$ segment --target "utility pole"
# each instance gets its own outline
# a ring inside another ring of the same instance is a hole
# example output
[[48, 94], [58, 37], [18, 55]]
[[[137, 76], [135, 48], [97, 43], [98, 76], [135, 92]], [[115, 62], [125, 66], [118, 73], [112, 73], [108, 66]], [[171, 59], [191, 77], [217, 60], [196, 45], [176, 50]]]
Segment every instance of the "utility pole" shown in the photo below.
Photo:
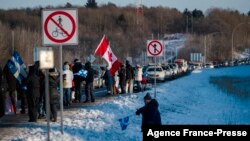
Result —
[[193, 16], [191, 14], [191, 32], [193, 35]]
[[204, 41], [204, 64], [206, 64], [206, 39], [207, 41], [206, 37], [207, 37], [205, 34]]
[[189, 21], [188, 15], [186, 15], [186, 33], [188, 33], [188, 23], [189, 25], [188, 19]]
[[140, 22], [139, 21], [139, 17], [143, 12], [142, 0], [137, 0], [136, 4], [137, 2], [137, 8], [136, 12], [137, 12], [136, 22], [137, 26]]

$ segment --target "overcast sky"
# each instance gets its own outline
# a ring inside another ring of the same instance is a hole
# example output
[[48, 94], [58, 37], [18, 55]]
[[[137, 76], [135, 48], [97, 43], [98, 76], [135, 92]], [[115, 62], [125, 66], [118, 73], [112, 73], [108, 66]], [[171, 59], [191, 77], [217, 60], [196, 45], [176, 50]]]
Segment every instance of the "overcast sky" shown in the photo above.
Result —
[[[182, 11], [186, 8], [190, 9], [188, 10], [198, 9], [203, 10], [201, 11], [206, 12], [207, 9], [212, 8], [217, 8], [232, 9], [240, 11], [242, 13], [247, 13], [250, 9], [250, 0], [142, 0], [143, 5], [148, 6], [146, 7], [157, 6], [161, 6], [173, 8], [177, 8], [178, 10]], [[57, 6], [58, 5], [64, 5], [68, 2], [74, 5], [83, 5], [85, 4], [87, 0], [0, 0], [1, 4], [0, 7], [1, 9], [20, 8], [21, 8], [42, 6], [43, 7], [49, 5]], [[101, 4], [105, 4], [109, 2], [115, 3], [116, 5], [121, 6], [125, 6], [131, 4], [135, 5], [139, 0], [96, 0], [96, 1], [99, 5]]]

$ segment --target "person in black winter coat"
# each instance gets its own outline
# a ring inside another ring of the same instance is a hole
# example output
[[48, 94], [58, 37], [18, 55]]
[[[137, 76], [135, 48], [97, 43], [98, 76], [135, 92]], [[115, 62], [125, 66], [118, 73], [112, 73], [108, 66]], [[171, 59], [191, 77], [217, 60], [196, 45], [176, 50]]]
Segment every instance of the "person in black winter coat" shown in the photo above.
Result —
[[16, 114], [16, 108], [17, 100], [16, 85], [16, 81], [17, 83], [15, 76], [10, 72], [8, 66], [7, 68], [7, 64], [6, 66], [5, 64], [4, 71], [6, 78], [8, 86], [9, 95], [11, 99], [11, 101], [13, 105], [14, 109], [14, 113]]
[[129, 93], [133, 93], [133, 86], [134, 72], [133, 68], [130, 64], [128, 60], [126, 62], [126, 92]]
[[78, 75], [75, 74], [79, 73], [79, 71], [83, 69], [83, 67], [81, 63], [78, 59], [75, 59], [74, 61], [74, 65], [72, 69], [74, 76], [74, 80], [73, 78], [75, 85], [75, 96], [76, 94], [75, 98], [75, 102], [81, 102], [82, 95], [81, 92], [81, 83], [83, 80], [82, 76]]
[[114, 92], [113, 87], [113, 79], [111, 75], [109, 70], [106, 68], [103, 78], [105, 80], [105, 84], [107, 89], [107, 94], [109, 95], [113, 95]]
[[59, 83], [59, 78], [58, 80], [59, 73], [57, 72], [55, 68], [54, 69], [50, 69], [49, 72], [49, 86], [50, 102], [51, 116], [51, 120], [52, 122], [56, 122], [57, 120], [57, 105], [59, 104], [60, 96], [58, 90], [57, 92], [57, 87]]
[[26, 90], [24, 89], [24, 85], [23, 84], [25, 84], [25, 79], [23, 82], [22, 80], [22, 86], [19, 82], [15, 83], [17, 84], [16, 87], [17, 85], [16, 91], [17, 89], [18, 97], [22, 98], [21, 99], [21, 111], [20, 112], [21, 114], [25, 114], [25, 107], [27, 104], [26, 105], [27, 101], [26, 94]]
[[40, 86], [39, 77], [35, 71], [35, 67], [34, 66], [30, 66], [26, 84], [27, 84], [27, 98], [28, 108], [29, 122], [36, 122], [37, 120], [37, 110], [39, 105], [40, 91]]
[[156, 99], [152, 99], [149, 93], [147, 93], [144, 98], [144, 100], [145, 106], [142, 107], [136, 111], [136, 115], [138, 115], [142, 114], [142, 124], [141, 126], [143, 132], [144, 127], [150, 125], [161, 125], [161, 118], [160, 113], [158, 109], [159, 104], [158, 103]]
[[41, 69], [40, 68], [40, 62], [38, 61], [36, 61], [34, 65], [35, 69], [36, 72], [39, 77], [40, 89], [40, 94], [39, 103], [38, 112], [39, 116], [38, 114], [38, 119], [40, 119], [44, 117], [45, 117], [46, 112], [46, 108], [45, 93], [45, 76]]
[[122, 94], [126, 93], [126, 73], [125, 66], [122, 64], [120, 69], [118, 73], [119, 81], [120, 89], [121, 87], [121, 92]]
[[91, 64], [90, 62], [86, 62], [85, 67], [86, 71], [87, 69], [87, 74], [86, 78], [85, 82], [86, 80], [85, 91], [85, 97], [86, 95], [85, 103], [89, 101], [89, 95], [91, 98], [91, 102], [95, 102], [95, 100], [93, 92], [93, 88], [94, 74], [94, 70], [92, 69]]

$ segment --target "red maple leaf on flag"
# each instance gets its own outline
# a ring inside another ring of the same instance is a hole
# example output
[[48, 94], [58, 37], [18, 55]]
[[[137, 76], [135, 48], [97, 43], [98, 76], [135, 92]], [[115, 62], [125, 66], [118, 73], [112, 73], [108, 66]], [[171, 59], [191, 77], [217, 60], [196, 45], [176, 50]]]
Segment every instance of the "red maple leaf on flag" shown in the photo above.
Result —
[[104, 59], [105, 59], [108, 64], [109, 68], [108, 68], [112, 76], [114, 76], [116, 71], [120, 68], [121, 64], [121, 62], [116, 58], [115, 53], [114, 55], [110, 47], [109, 42], [105, 35], [104, 35], [101, 41], [97, 47], [96, 51], [95, 49], [95, 54], [96, 54], [100, 56]]
[[111, 63], [112, 61], [112, 54], [109, 50], [108, 52], [108, 58]]

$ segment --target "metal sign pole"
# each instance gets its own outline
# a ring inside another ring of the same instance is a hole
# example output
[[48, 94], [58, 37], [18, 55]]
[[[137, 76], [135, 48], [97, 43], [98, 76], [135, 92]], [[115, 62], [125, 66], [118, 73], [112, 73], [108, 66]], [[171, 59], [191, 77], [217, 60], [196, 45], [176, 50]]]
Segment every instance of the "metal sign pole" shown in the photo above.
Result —
[[46, 68], [45, 73], [45, 89], [46, 103], [46, 113], [47, 127], [47, 137], [48, 141], [50, 141], [50, 104], [49, 89], [49, 80], [48, 75], [48, 71]]
[[[77, 9], [44, 9], [46, 10], [42, 10], [42, 28], [43, 26], [42, 35], [42, 39], [43, 45], [60, 45], [59, 48], [59, 53], [60, 75], [60, 102], [61, 130], [62, 135], [64, 133], [63, 128], [64, 130], [63, 123], [63, 74], [62, 49], [62, 45], [66, 44], [69, 45], [77, 45], [78, 43], [78, 13]], [[56, 36], [53, 35], [67, 34], [68, 31], [68, 36], [64, 37]], [[54, 18], [58, 18], [57, 21], [59, 22], [51, 22]], [[59, 28], [62, 32], [57, 31]]]
[[176, 59], [178, 59], [178, 51], [177, 47], [175, 47], [176, 55]]
[[61, 123], [61, 133], [64, 134], [63, 125], [63, 73], [62, 58], [62, 46], [61, 44], [59, 48], [60, 52], [59, 55], [60, 53], [60, 109]]
[[154, 57], [155, 66], [154, 73], [154, 86], [155, 90], [154, 94], [154, 98], [156, 98], [156, 68], [157, 66], [156, 61], [156, 57]]
[[164, 57], [163, 55], [164, 63], [168, 63], [166, 61], [166, 49], [164, 39], [163, 41], [163, 53]]
[[205, 34], [204, 45], [204, 64], [206, 64], [206, 56], [207, 58], [206, 49], [206, 44], [207, 36]]

